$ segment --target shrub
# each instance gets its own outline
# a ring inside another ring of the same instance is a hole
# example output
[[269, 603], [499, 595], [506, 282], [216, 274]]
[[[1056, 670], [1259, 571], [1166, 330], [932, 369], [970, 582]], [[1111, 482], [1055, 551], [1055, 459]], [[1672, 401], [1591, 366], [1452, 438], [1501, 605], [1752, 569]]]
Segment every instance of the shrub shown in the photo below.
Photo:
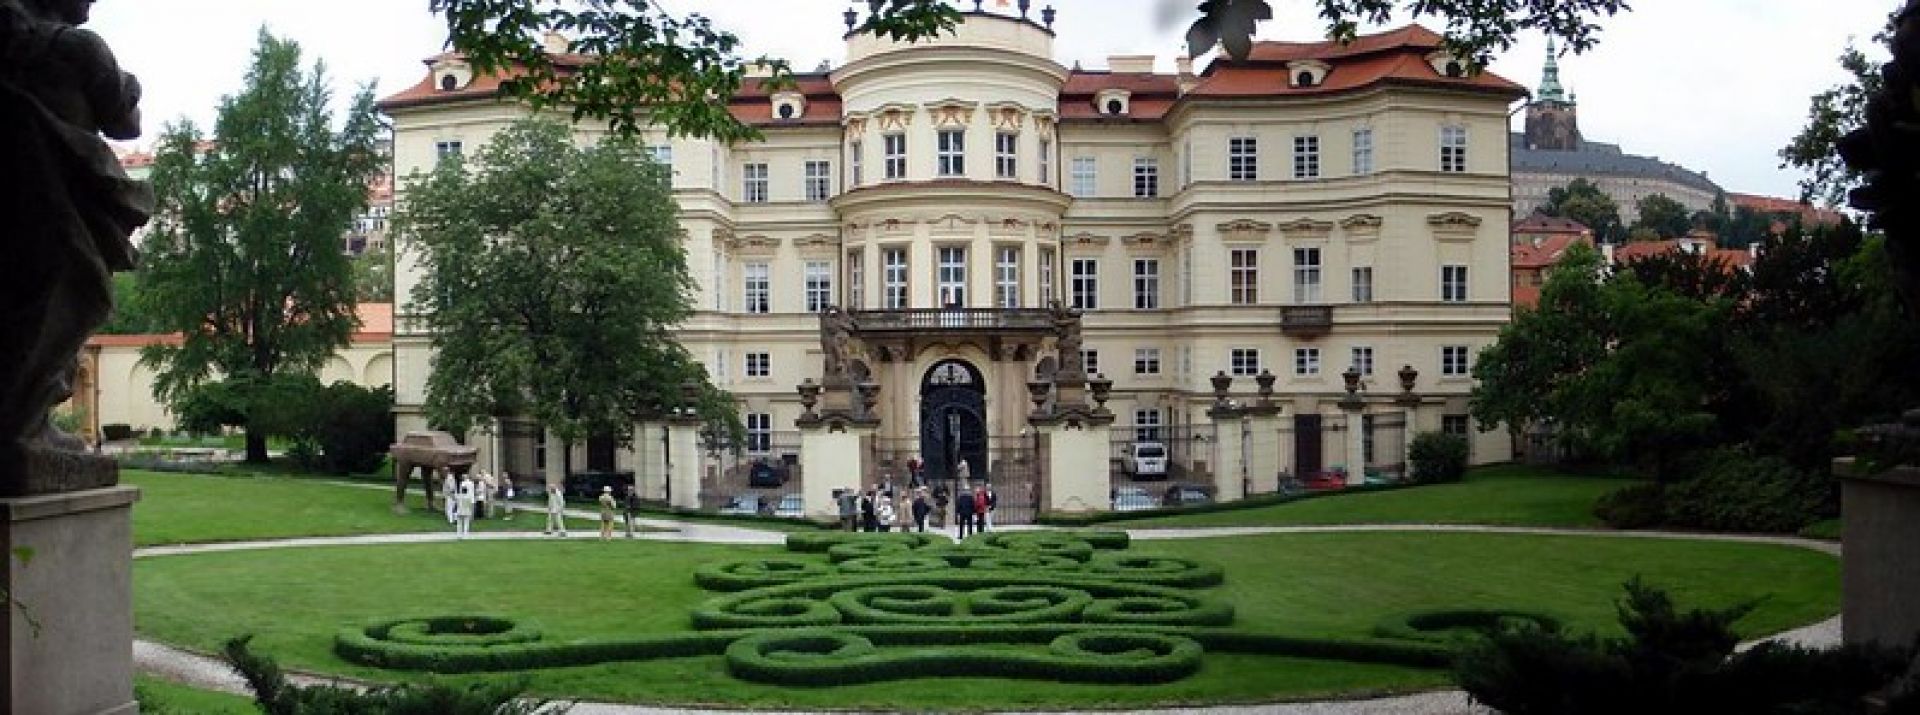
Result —
[[1665, 491], [1665, 523], [1674, 526], [1723, 531], [1765, 532], [1776, 533], [1792, 532], [1820, 518], [1827, 511], [1832, 489], [1831, 480], [1823, 475], [1804, 472], [1777, 458], [1751, 455], [1735, 450], [1718, 450], [1704, 459], [1700, 472], [1692, 479], [1673, 485]]
[[1646, 483], [1615, 490], [1596, 501], [1593, 510], [1594, 516], [1613, 528], [1624, 529], [1652, 528], [1665, 523], [1664, 488], [1659, 483]]
[[1424, 610], [1383, 619], [1374, 629], [1374, 635], [1385, 638], [1440, 643], [1448, 643], [1471, 637], [1482, 637], [1527, 627], [1549, 632], [1557, 632], [1561, 625], [1558, 618], [1542, 613], [1501, 609], [1468, 608]]
[[321, 456], [319, 467], [334, 473], [367, 473], [380, 469], [385, 452], [394, 441], [393, 392], [391, 387], [367, 388], [345, 381], [338, 381], [317, 391], [302, 429], [297, 433], [301, 440], [317, 446]]
[[133, 439], [133, 429], [128, 425], [123, 423], [103, 424], [101, 428], [103, 438], [107, 441], [111, 442], [122, 441]]
[[250, 635], [227, 641], [224, 651], [227, 662], [248, 684], [261, 710], [268, 715], [357, 715], [371, 713], [386, 715], [556, 715], [566, 712], [566, 707], [518, 699], [527, 686], [523, 679], [502, 683], [478, 683], [462, 687], [434, 683], [371, 688], [364, 691], [329, 685], [298, 687], [290, 685], [275, 662], [251, 652], [248, 646]]
[[1464, 650], [1455, 663], [1454, 678], [1479, 704], [1514, 715], [1541, 713], [1576, 715], [1608, 713], [1867, 713], [1864, 697], [1894, 681], [1905, 670], [1909, 652], [1867, 646], [1817, 650], [1767, 643], [1737, 655], [1731, 625], [1751, 607], [1678, 612], [1665, 594], [1634, 581], [1626, 585], [1628, 597], [1618, 608], [1627, 638], [1572, 637], [1531, 627], [1502, 632]]
[[1434, 432], [1417, 434], [1410, 448], [1409, 458], [1413, 469], [1412, 481], [1421, 484], [1449, 483], [1461, 481], [1464, 477], [1468, 461], [1469, 451], [1467, 440], [1463, 436]]

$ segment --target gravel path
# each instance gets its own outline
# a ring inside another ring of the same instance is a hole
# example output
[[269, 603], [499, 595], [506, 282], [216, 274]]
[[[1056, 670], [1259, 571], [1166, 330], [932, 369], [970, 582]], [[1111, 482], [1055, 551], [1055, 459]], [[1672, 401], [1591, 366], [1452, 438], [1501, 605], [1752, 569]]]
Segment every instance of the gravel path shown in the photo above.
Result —
[[[1602, 538], [1643, 538], [1758, 543], [1801, 547], [1837, 556], [1842, 552], [1839, 543], [1793, 537], [1653, 531], [1622, 532], [1605, 530], [1455, 525], [1353, 525], [1333, 526], [1215, 527], [1180, 529], [1129, 529], [1131, 538], [1143, 540], [1206, 538], [1277, 534], [1386, 532], [1563, 535]], [[1485, 715], [1490, 711], [1472, 705], [1464, 692], [1452, 690], [1370, 699], [1134, 711], [1177, 714], [1236, 715]], [[145, 640], [133, 642], [135, 665], [138, 671], [198, 688], [245, 695], [245, 683], [219, 659]], [[136, 548], [134, 558], [263, 549], [382, 544], [434, 543], [458, 540], [453, 533], [432, 533], [303, 538]], [[785, 533], [752, 528], [648, 518], [635, 523], [662, 530], [639, 533], [634, 538], [657, 541], [752, 545], [784, 544]], [[1841, 620], [1837, 617], [1739, 646], [1745, 649], [1770, 639], [1810, 646], [1825, 647], [1840, 644]], [[573, 715], [655, 715], [742, 712], [582, 702], [571, 707]], [[515, 540], [556, 538], [533, 532], [469, 533], [468, 540]], [[290, 677], [300, 685], [323, 683], [365, 685], [354, 681], [295, 673]], [[569, 509], [569, 516], [597, 520], [597, 513]], [[584, 530], [569, 538], [597, 539], [597, 534]], [[1044, 527], [1009, 526], [1008, 531], [1040, 530]], [[757, 715], [786, 715], [775, 711], [750, 711]], [[1026, 715], [1054, 715], [1050, 713], [1022, 713]]]

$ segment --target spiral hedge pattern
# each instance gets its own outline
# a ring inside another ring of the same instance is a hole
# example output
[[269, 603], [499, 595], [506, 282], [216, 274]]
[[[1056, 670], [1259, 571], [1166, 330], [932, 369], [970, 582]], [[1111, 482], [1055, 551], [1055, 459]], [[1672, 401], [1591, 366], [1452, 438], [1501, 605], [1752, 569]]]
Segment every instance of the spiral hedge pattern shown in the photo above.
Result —
[[1035, 532], [979, 534], [959, 544], [930, 534], [805, 533], [788, 537], [788, 555], [705, 564], [692, 574], [697, 586], [715, 594], [689, 612], [692, 631], [630, 638], [546, 641], [536, 623], [495, 616], [436, 617], [390, 620], [344, 629], [335, 638], [335, 652], [347, 661], [376, 667], [444, 673], [473, 673], [575, 666], [620, 661], [719, 656], [733, 676], [754, 682], [817, 687], [923, 677], [1006, 677], [1085, 683], [1145, 684], [1176, 681], [1197, 672], [1207, 651], [1348, 660], [1430, 668], [1445, 667], [1458, 637], [1521, 624], [1555, 629], [1559, 622], [1550, 615], [1501, 610], [1420, 612], [1381, 622], [1371, 638], [1323, 639], [1235, 630], [1233, 606], [1202, 591], [1225, 581], [1219, 567], [1190, 559], [1132, 552], [1125, 532]]

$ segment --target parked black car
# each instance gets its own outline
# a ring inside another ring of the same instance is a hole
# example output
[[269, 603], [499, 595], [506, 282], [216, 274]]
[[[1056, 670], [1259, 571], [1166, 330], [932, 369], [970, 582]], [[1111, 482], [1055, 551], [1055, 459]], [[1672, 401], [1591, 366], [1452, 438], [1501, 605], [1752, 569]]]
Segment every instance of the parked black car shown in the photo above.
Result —
[[782, 463], [774, 463], [764, 459], [755, 461], [750, 467], [748, 477], [748, 486], [777, 488], [783, 486], [787, 480], [787, 471]]
[[611, 487], [615, 498], [623, 498], [628, 488], [633, 484], [634, 473], [630, 471], [587, 471], [572, 473], [565, 479], [564, 492], [568, 498], [590, 500], [599, 498], [603, 487]]

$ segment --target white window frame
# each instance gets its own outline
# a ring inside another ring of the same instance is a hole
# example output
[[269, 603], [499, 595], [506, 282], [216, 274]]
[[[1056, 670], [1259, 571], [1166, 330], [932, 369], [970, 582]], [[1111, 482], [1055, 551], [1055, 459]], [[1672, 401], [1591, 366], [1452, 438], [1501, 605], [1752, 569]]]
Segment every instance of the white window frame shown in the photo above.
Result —
[[889, 133], [883, 135], [883, 176], [887, 181], [907, 179], [907, 136], [903, 133]]
[[1371, 127], [1361, 127], [1353, 130], [1352, 136], [1353, 144], [1353, 172], [1355, 176], [1368, 175], [1374, 173], [1373, 131]]
[[1350, 347], [1350, 367], [1357, 370], [1361, 377], [1373, 376], [1374, 372], [1374, 351], [1371, 346], [1359, 345]]
[[1261, 361], [1260, 348], [1236, 347], [1230, 349], [1230, 357], [1228, 374], [1237, 377], [1249, 377], [1258, 375], [1261, 369]]
[[968, 306], [967, 285], [967, 248], [963, 246], [937, 246], [936, 250], [937, 262], [937, 299], [941, 308], [957, 307], [964, 308]]
[[1041, 249], [1039, 254], [1038, 281], [1042, 307], [1051, 307], [1057, 299], [1056, 280], [1055, 252], [1051, 249]]
[[1133, 197], [1141, 199], [1150, 199], [1159, 197], [1159, 178], [1157, 157], [1135, 157], [1133, 165]]
[[1012, 246], [996, 247], [995, 282], [995, 307], [1003, 309], [1020, 308], [1020, 262], [1021, 248]]
[[804, 193], [807, 201], [814, 202], [824, 202], [830, 199], [832, 193], [831, 162], [824, 160], [809, 160], [804, 163]]
[[1072, 158], [1071, 173], [1070, 194], [1075, 197], [1086, 198], [1095, 196], [1097, 192], [1097, 157], [1081, 156]]
[[846, 302], [849, 308], [856, 310], [863, 309], [864, 301], [864, 257], [862, 251], [856, 250], [847, 252], [846, 258], [848, 270], [848, 293]]
[[1081, 351], [1082, 365], [1085, 374], [1091, 377], [1101, 373], [1099, 365], [1099, 353], [1098, 349], [1090, 348], [1083, 348]]
[[769, 165], [764, 162], [751, 162], [742, 164], [742, 174], [743, 186], [742, 201], [746, 203], [765, 203], [769, 201], [770, 195], [770, 172]]
[[1133, 266], [1134, 308], [1138, 310], [1156, 310], [1160, 308], [1160, 260], [1153, 258], [1134, 258]]
[[1162, 363], [1161, 350], [1156, 347], [1140, 347], [1135, 349], [1134, 358], [1134, 367], [1133, 371], [1136, 376], [1157, 376], [1162, 374]]
[[1314, 377], [1320, 374], [1321, 361], [1320, 350], [1316, 347], [1297, 347], [1294, 352], [1294, 376], [1299, 377]]
[[1370, 265], [1351, 268], [1351, 289], [1352, 303], [1369, 303], [1374, 302], [1373, 269]]
[[1038, 141], [1038, 159], [1037, 163], [1039, 180], [1040, 184], [1050, 187], [1054, 186], [1054, 179], [1051, 174], [1052, 158], [1052, 140], [1043, 138]]
[[767, 378], [771, 376], [770, 361], [770, 352], [758, 351], [760, 352], [744, 352], [744, 377], [749, 378]]
[[1295, 305], [1314, 305], [1322, 302], [1322, 251], [1317, 247], [1296, 247], [1293, 251], [1293, 297]]
[[936, 165], [937, 175], [943, 177], [961, 177], [965, 175], [965, 131], [961, 129], [943, 129], [936, 132]]
[[1441, 347], [1441, 377], [1446, 378], [1462, 378], [1471, 376], [1471, 356], [1468, 346], [1460, 345], [1450, 345]]
[[771, 413], [746, 413], [744, 417], [746, 428], [746, 442], [745, 446], [747, 454], [764, 455], [771, 451], [772, 417]]
[[855, 140], [849, 143], [848, 151], [849, 183], [850, 187], [856, 188], [863, 185], [863, 141]]
[[1439, 157], [1440, 171], [1446, 173], [1464, 173], [1467, 169], [1468, 134], [1465, 125], [1448, 124], [1440, 127], [1439, 134], [1439, 142], [1440, 150]]
[[1463, 264], [1445, 264], [1440, 267], [1440, 301], [1450, 303], [1463, 303], [1468, 301], [1468, 266]]
[[889, 310], [905, 309], [909, 307], [910, 296], [909, 289], [909, 257], [906, 247], [888, 247], [881, 250], [883, 266], [883, 291], [881, 308]]
[[1090, 311], [1098, 308], [1099, 291], [1098, 286], [1098, 270], [1099, 260], [1095, 258], [1072, 258], [1070, 264], [1070, 307], [1075, 310]]
[[750, 262], [742, 265], [743, 281], [743, 312], [750, 314], [769, 314], [771, 305], [770, 266], [764, 262]]
[[1255, 305], [1259, 303], [1259, 258], [1260, 250], [1256, 248], [1234, 248], [1229, 250], [1229, 302], [1234, 305]]
[[1003, 179], [1017, 179], [1017, 153], [1019, 134], [1015, 132], [1001, 131], [995, 134], [996, 151], [995, 156], [995, 177]]
[[441, 161], [450, 157], [458, 157], [463, 156], [464, 145], [462, 140], [454, 139], [440, 140], [435, 142], [435, 155], [436, 161]]
[[1319, 139], [1317, 135], [1298, 135], [1293, 137], [1293, 178], [1297, 180], [1308, 180], [1320, 178], [1320, 166]]
[[809, 260], [804, 263], [803, 268], [806, 308], [808, 313], [820, 313], [832, 304], [832, 266], [830, 261], [820, 260]]
[[1258, 137], [1248, 136], [1236, 136], [1228, 138], [1228, 181], [1257, 181], [1259, 173], [1258, 168]]
[[1134, 412], [1134, 441], [1139, 442], [1154, 442], [1161, 441], [1161, 431], [1164, 425], [1162, 410], [1158, 408], [1137, 408]]

